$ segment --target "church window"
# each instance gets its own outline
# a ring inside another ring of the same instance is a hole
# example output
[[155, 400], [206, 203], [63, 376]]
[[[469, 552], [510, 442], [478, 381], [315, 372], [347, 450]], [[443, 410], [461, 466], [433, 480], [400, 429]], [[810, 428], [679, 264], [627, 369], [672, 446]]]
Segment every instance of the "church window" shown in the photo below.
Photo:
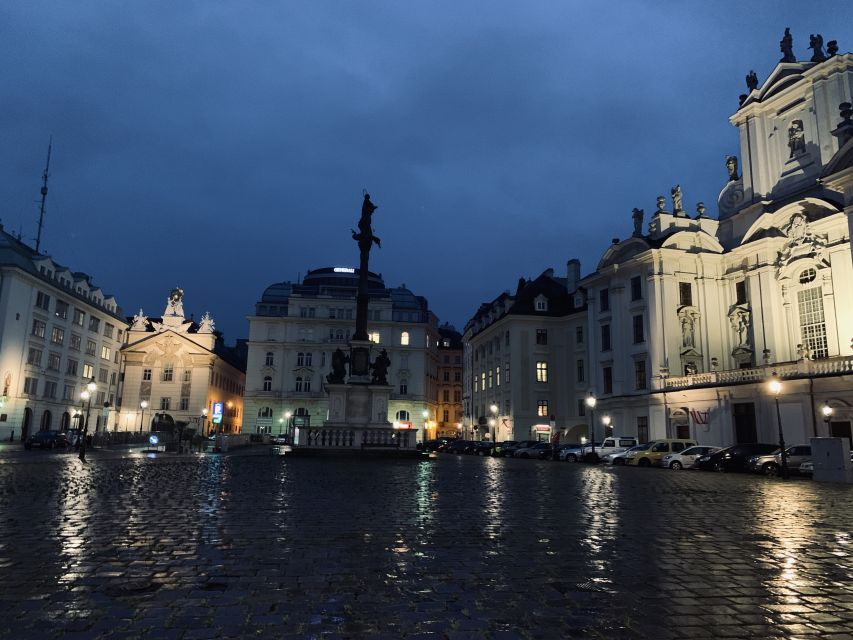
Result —
[[736, 283], [736, 304], [747, 304], [747, 298], [746, 281], [742, 280]]
[[693, 306], [692, 293], [692, 284], [688, 282], [680, 282], [679, 285], [679, 300], [680, 306]]
[[803, 345], [807, 347], [813, 359], [826, 358], [828, 354], [827, 336], [822, 297], [822, 287], [812, 287], [798, 292], [798, 304]]
[[815, 280], [816, 276], [816, 272], [814, 268], [809, 268], [800, 273], [799, 280], [800, 284], [807, 284]]

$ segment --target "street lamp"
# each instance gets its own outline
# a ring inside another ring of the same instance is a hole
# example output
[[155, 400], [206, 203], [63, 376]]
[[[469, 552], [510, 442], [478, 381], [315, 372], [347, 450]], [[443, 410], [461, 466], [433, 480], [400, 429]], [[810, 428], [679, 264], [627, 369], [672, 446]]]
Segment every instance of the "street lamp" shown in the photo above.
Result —
[[591, 454], [595, 455], [595, 447], [594, 410], [597, 403], [597, 400], [593, 393], [590, 391], [585, 401], [586, 405], [590, 410], [590, 423], [591, 435], [590, 439], [591, 447]]
[[86, 403], [86, 412], [84, 426], [81, 434], [79, 458], [82, 462], [85, 462], [86, 445], [86, 441], [91, 403], [92, 396], [98, 387], [93, 376], [80, 395], [81, 401], [81, 410], [83, 403]]
[[291, 421], [292, 411], [285, 411], [284, 416], [286, 423], [286, 433], [290, 439], [291, 434], [292, 426]]
[[427, 434], [429, 412], [426, 408], [422, 412], [422, 416], [424, 420], [424, 426], [423, 439], [424, 441], [428, 439], [428, 432]]
[[821, 412], [825, 423], [827, 428], [827, 436], [831, 435], [830, 432], [830, 424], [831, 418], [834, 412], [833, 408], [826, 403], [821, 407]]
[[140, 403], [141, 412], [140, 417], [140, 428], [139, 430], [142, 434], [144, 419], [144, 415], [145, 411], [149, 405], [149, 404], [146, 400], [142, 400]]
[[[602, 422], [605, 428], [605, 437], [609, 436], [608, 435], [608, 431], [611, 427], [611, 418], [609, 415], [605, 414], [602, 418]], [[612, 431], [611, 430], [610, 435], [612, 435]]]
[[774, 371], [768, 383], [768, 389], [773, 396], [775, 401], [778, 427], [778, 434], [781, 457], [782, 477], [787, 480], [788, 477], [787, 456], [785, 446], [778, 397], [782, 389], [782, 384]]
[[499, 408], [497, 404], [490, 404], [490, 411], [493, 417], [491, 418], [489, 423], [492, 428], [492, 442], [495, 443], [496, 441], [496, 429], [498, 422], [498, 416]]
[[202, 436], [206, 437], [208, 435], [207, 430], [207, 424], [208, 408], [204, 407], [201, 411], [202, 421]]

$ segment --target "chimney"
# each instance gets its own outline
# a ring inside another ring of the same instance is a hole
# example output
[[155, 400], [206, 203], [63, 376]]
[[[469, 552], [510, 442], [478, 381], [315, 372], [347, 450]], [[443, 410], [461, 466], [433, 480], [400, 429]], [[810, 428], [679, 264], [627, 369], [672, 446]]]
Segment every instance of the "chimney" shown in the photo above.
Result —
[[567, 291], [570, 293], [574, 292], [577, 288], [578, 282], [580, 278], [580, 260], [574, 258], [567, 261]]

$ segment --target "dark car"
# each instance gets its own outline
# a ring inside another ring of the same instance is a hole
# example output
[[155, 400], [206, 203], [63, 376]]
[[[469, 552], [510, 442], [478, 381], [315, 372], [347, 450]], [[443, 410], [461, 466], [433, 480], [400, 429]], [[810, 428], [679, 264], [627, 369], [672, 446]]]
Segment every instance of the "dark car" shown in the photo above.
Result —
[[733, 445], [711, 454], [700, 457], [696, 464], [700, 470], [729, 471], [743, 472], [748, 470], [748, 462], [751, 457], [769, 454], [778, 449], [778, 444], [756, 443]]
[[477, 442], [460, 439], [457, 439], [448, 444], [443, 450], [444, 452], [458, 454], [466, 453], [466, 449], [470, 450]]
[[65, 433], [57, 431], [48, 431], [46, 430], [37, 432], [28, 437], [24, 444], [25, 449], [29, 450], [34, 447], [38, 447], [43, 449], [64, 448], [69, 447], [69, 441]]
[[511, 444], [503, 443], [501, 448], [500, 455], [504, 457], [513, 457], [516, 450], [525, 447], [535, 444], [538, 441], [529, 440], [525, 440], [527, 441], [514, 442]]
[[492, 452], [492, 455], [502, 457], [507, 455], [506, 451], [518, 445], [518, 441], [508, 440], [496, 444]]
[[447, 438], [439, 438], [423, 441], [425, 442], [417, 444], [417, 448], [426, 451], [440, 451], [443, 445], [447, 445], [451, 440]]
[[476, 446], [472, 452], [476, 455], [485, 456], [489, 456], [493, 455], [496, 448], [494, 443], [490, 441], [481, 441], [477, 443], [476, 442]]

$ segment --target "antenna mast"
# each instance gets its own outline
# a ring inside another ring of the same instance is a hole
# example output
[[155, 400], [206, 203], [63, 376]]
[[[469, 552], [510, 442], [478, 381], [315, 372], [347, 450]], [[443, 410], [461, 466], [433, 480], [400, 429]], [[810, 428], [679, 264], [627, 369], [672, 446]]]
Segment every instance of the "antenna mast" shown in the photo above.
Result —
[[36, 253], [39, 253], [42, 232], [46, 198], [48, 191], [49, 166], [52, 146], [52, 136], [50, 136], [46, 166], [43, 175], [43, 185], [40, 191], [41, 193], [40, 213], [36, 243]]

